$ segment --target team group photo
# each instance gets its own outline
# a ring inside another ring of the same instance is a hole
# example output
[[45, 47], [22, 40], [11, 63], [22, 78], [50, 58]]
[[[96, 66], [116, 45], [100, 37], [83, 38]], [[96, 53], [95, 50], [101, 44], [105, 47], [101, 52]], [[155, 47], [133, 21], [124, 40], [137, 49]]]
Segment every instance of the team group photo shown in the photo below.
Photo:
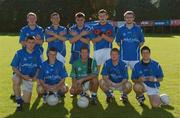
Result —
[[[27, 10], [23, 16], [25, 22], [20, 24], [18, 31], [14, 34], [0, 33], [0, 57], [2, 61], [0, 65], [1, 69], [1, 91], [0, 98], [1, 103], [0, 117], [5, 118], [19, 118], [23, 117], [34, 118], [38, 117], [51, 118], [63, 117], [64, 118], [90, 118], [88, 117], [100, 118], [176, 118], [180, 117], [179, 89], [180, 65], [179, 61], [180, 53], [180, 34], [180, 20], [154, 21], [143, 21], [138, 19], [142, 17], [137, 10], [128, 8], [122, 10], [121, 14], [117, 14], [116, 11], [112, 11], [107, 8], [118, 3], [116, 0], [111, 1], [106, 1], [107, 6], [96, 8], [96, 19], [89, 17], [88, 12], [81, 9], [74, 11], [70, 20], [73, 21], [65, 24], [61, 22], [68, 22], [64, 19], [62, 10], [50, 10], [46, 15], [49, 23], [44, 25], [41, 23], [42, 17], [37, 10]], [[94, 2], [89, 5], [97, 5], [100, 1]], [[122, 18], [114, 20], [116, 15]]]

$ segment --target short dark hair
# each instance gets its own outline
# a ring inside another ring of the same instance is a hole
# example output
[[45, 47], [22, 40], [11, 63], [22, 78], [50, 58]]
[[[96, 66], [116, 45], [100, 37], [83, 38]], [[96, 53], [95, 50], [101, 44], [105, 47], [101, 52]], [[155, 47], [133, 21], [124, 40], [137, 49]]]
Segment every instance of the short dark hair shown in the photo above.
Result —
[[75, 14], [75, 18], [85, 18], [85, 14], [81, 12], [79, 12]]
[[150, 54], [151, 52], [151, 51], [149, 47], [147, 46], [143, 46], [141, 49], [141, 55], [144, 50], [148, 50]]
[[112, 48], [114, 49], [111, 49], [111, 53], [114, 52], [120, 53], [118, 52], [120, 51], [116, 48]]
[[103, 13], [105, 13], [107, 16], [108, 12], [104, 9], [102, 9], [98, 11], [98, 14]]
[[58, 14], [60, 13], [54, 12], [50, 15], [52, 19], [53, 16], [59, 15], [57, 16], [61, 16]]
[[124, 17], [127, 15], [133, 15], [135, 18], [135, 13], [132, 11], [127, 11], [124, 13]]
[[35, 37], [33, 36], [27, 36], [25, 41], [31, 40], [35, 40]]
[[57, 49], [54, 47], [52, 47], [48, 49], [48, 54], [50, 51], [57, 52]]
[[80, 49], [80, 53], [82, 50], [87, 50], [88, 52], [88, 48], [86, 46], [82, 46]]

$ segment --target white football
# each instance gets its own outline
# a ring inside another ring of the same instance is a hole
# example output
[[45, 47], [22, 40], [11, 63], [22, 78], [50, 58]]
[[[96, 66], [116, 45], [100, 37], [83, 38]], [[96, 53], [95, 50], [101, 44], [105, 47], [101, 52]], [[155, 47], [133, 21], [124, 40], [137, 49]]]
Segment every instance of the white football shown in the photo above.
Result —
[[89, 104], [89, 99], [87, 97], [83, 96], [84, 97], [80, 97], [77, 102], [78, 107], [83, 108], [87, 108]]
[[48, 105], [53, 106], [57, 105], [59, 101], [59, 98], [54, 94], [50, 95], [49, 94], [46, 98], [46, 101]]
[[169, 97], [167, 94], [161, 94], [160, 97], [161, 101], [163, 105], [169, 105], [170, 102]]

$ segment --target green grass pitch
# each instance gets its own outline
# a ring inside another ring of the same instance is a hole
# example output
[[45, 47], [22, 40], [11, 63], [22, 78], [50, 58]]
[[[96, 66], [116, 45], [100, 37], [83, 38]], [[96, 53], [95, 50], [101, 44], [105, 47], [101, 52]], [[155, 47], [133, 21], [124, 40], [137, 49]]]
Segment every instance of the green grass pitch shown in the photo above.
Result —
[[[99, 103], [96, 107], [91, 105], [86, 109], [81, 109], [77, 107], [76, 102], [71, 100], [69, 93], [67, 94], [65, 99], [65, 103], [58, 104], [57, 106], [51, 107], [42, 104], [42, 99], [37, 99], [37, 95], [35, 89], [35, 85], [32, 98], [30, 106], [25, 106], [24, 112], [16, 113], [14, 112], [16, 108], [16, 104], [11, 101], [9, 97], [12, 92], [12, 82], [11, 84], [12, 71], [10, 65], [10, 63], [16, 51], [20, 48], [20, 44], [18, 44], [18, 36], [14, 35], [8, 35], [2, 34], [0, 37], [0, 118], [180, 118], [180, 36], [174, 35], [146, 35], [146, 40], [145, 45], [149, 46], [152, 50], [152, 58], [156, 60], [161, 64], [164, 71], [165, 76], [164, 80], [161, 84], [161, 88], [160, 89], [161, 93], [167, 93], [170, 97], [171, 106], [159, 109], [151, 109], [148, 99], [147, 98], [145, 102], [146, 106], [143, 108], [139, 106], [135, 98], [134, 92], [132, 91], [129, 96], [130, 104], [125, 107], [119, 100], [120, 93], [116, 92], [116, 102], [112, 104], [108, 105], [105, 100], [105, 96], [99, 88], [98, 92]], [[69, 74], [71, 67], [68, 63], [69, 59], [70, 45], [67, 41], [67, 45], [66, 68]], [[70, 85], [71, 83], [70, 78], [67, 78], [66, 82]], [[44, 47], [47, 47], [47, 44], [45, 42]], [[115, 48], [117, 45], [114, 45]]]

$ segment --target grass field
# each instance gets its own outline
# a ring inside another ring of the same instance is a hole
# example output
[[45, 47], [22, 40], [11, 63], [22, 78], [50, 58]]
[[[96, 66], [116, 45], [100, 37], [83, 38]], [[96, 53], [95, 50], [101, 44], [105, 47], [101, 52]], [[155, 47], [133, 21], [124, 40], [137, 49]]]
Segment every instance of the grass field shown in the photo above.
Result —
[[[129, 96], [130, 104], [125, 107], [119, 100], [120, 94], [116, 92], [116, 102], [112, 104], [108, 105], [105, 100], [105, 96], [100, 89], [98, 92], [98, 96], [100, 103], [96, 106], [90, 106], [86, 109], [81, 109], [76, 106], [76, 101], [72, 101], [68, 93], [65, 99], [65, 102], [53, 107], [51, 107], [42, 104], [42, 99], [38, 99], [34, 88], [32, 99], [30, 106], [26, 104], [24, 112], [18, 113], [14, 112], [16, 108], [16, 104], [11, 101], [9, 97], [12, 92], [11, 82], [12, 72], [10, 65], [11, 60], [16, 52], [20, 47], [18, 43], [18, 36], [14, 35], [6, 35], [2, 34], [4, 35], [0, 35], [0, 118], [61, 118], [180, 118], [180, 74], [180, 36], [172, 35], [164, 35], [166, 36], [158, 35], [147, 35], [145, 44], [152, 48], [152, 55], [153, 59], [158, 60], [162, 66], [164, 71], [165, 76], [164, 80], [161, 85], [161, 93], [167, 93], [170, 97], [171, 105], [167, 107], [159, 109], [151, 109], [151, 108], [147, 98], [145, 102], [146, 106], [142, 108], [138, 104], [135, 98], [134, 92], [132, 91]], [[66, 57], [67, 59], [66, 63], [66, 68], [69, 74], [71, 67], [68, 63], [70, 54], [68, 53]], [[71, 44], [67, 43], [67, 52], [70, 52], [70, 45]], [[71, 85], [70, 78], [67, 78], [67, 84]], [[47, 45], [45, 43], [45, 48]]]

